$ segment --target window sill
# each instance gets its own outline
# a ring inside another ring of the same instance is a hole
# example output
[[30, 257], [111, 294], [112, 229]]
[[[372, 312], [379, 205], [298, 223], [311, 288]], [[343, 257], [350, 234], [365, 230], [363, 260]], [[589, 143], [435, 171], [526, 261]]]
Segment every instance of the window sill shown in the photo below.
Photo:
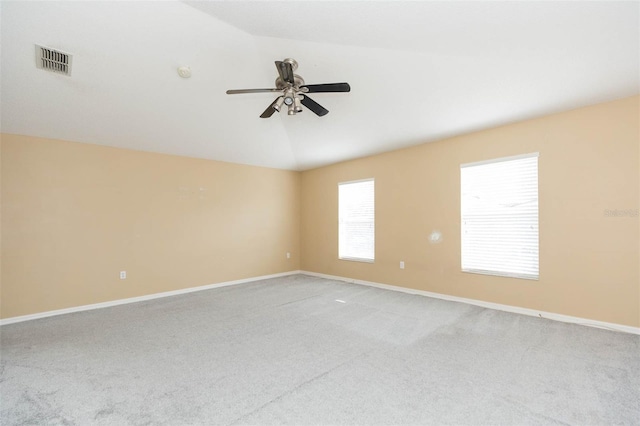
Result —
[[522, 274], [510, 273], [505, 272], [484, 270], [468, 269], [462, 269], [461, 271], [464, 273], [468, 273], [484, 275], [496, 276], [510, 278], [522, 279], [535, 281], [539, 281], [539, 275]]
[[365, 263], [374, 263], [374, 259], [359, 258], [351, 257], [339, 257], [339, 260], [349, 261]]

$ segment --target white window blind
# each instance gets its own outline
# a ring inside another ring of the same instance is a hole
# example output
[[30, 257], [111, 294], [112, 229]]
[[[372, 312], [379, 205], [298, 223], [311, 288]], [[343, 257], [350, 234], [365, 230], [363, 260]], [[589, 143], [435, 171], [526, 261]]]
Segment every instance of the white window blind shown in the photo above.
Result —
[[461, 255], [462, 271], [467, 272], [531, 279], [539, 279], [538, 186], [538, 153], [484, 162], [461, 165]]
[[373, 178], [368, 180], [340, 183], [338, 187], [339, 191], [339, 259], [373, 262], [375, 253], [375, 187]]

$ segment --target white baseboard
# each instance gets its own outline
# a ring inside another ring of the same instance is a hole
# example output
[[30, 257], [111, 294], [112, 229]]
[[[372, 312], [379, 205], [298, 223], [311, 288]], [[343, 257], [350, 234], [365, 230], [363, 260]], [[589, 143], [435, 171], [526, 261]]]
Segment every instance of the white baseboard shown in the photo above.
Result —
[[351, 283], [424, 296], [450, 301], [459, 302], [497, 310], [520, 314], [564, 322], [623, 332], [640, 335], [640, 328], [613, 323], [604, 322], [559, 314], [514, 306], [482, 301], [474, 299], [470, 299], [438, 293], [379, 283], [343, 277], [324, 274], [307, 271], [300, 271], [301, 274]]
[[571, 323], [633, 334], [640, 335], [640, 328], [613, 323], [599, 321], [514, 306], [495, 303], [414, 289], [392, 285], [373, 282], [307, 271], [297, 270], [286, 272], [218, 283], [153, 294], [130, 298], [68, 308], [21, 316], [0, 319], [0, 326], [26, 321], [71, 313], [103, 308], [139, 302], [194, 292], [252, 282], [262, 280], [299, 274], [318, 277], [401, 292], [474, 305], [486, 308]]
[[301, 274], [300, 270], [286, 272], [231, 281], [207, 285], [176, 290], [117, 300], [56, 310], [21, 316], [6, 318], [0, 320], [0, 326], [26, 321], [66, 314], [115, 306], [126, 304], [134, 303], [183, 294], [211, 289], [235, 285], [262, 280], [292, 275]]

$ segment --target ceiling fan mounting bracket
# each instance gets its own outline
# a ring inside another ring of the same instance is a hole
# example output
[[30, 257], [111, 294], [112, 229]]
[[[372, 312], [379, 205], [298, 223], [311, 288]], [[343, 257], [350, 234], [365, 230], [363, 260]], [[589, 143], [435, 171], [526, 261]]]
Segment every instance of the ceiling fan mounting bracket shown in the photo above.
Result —
[[296, 60], [291, 58], [287, 58], [282, 61], [282, 62], [290, 64], [294, 72], [298, 67], [298, 64]]

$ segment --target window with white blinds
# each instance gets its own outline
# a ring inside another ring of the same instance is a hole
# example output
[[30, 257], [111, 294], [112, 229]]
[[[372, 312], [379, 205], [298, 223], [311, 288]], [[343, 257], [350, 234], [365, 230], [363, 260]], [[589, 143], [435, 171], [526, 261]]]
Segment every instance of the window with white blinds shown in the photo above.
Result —
[[462, 271], [466, 272], [531, 279], [539, 278], [538, 186], [538, 153], [461, 165], [461, 255]]
[[339, 259], [369, 262], [373, 262], [375, 254], [375, 187], [373, 179], [341, 183], [338, 187], [339, 197]]

